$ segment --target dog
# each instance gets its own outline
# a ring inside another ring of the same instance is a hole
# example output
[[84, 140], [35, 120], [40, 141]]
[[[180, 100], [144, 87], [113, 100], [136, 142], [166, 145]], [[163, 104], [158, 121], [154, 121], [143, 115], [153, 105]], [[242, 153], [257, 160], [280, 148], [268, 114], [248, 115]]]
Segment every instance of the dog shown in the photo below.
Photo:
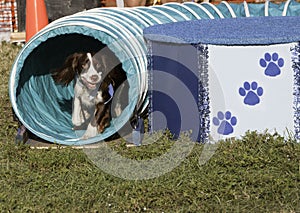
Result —
[[[64, 86], [68, 86], [74, 79], [75, 81], [72, 115], [73, 130], [83, 129], [87, 128], [81, 139], [87, 139], [105, 131], [106, 128], [110, 126], [111, 119], [120, 115], [128, 103], [128, 95], [129, 85], [127, 81], [127, 77], [126, 72], [122, 69], [122, 65], [113, 53], [107, 48], [105, 48], [94, 54], [90, 52], [76, 52], [67, 57], [63, 65], [52, 72], [52, 77], [57, 84], [61, 84]], [[113, 97], [115, 103], [112, 107], [112, 101]]]

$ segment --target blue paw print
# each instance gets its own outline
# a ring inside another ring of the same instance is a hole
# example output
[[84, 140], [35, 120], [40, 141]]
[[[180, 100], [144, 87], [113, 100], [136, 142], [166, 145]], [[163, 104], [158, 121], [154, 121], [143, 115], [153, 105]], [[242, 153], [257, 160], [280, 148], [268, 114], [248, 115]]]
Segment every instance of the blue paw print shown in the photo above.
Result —
[[258, 86], [257, 82], [253, 81], [250, 85], [250, 83], [246, 81], [243, 86], [239, 88], [239, 94], [244, 97], [245, 95], [244, 102], [245, 104], [253, 106], [259, 103], [260, 102], [260, 98], [258, 97], [262, 96], [263, 92], [263, 88]]
[[237, 124], [237, 118], [234, 116], [232, 116], [231, 112], [227, 111], [226, 110], [225, 115], [223, 112], [219, 111], [217, 114], [217, 116], [213, 118], [213, 123], [215, 126], [219, 126], [217, 132], [220, 134], [224, 135], [228, 135], [232, 133], [233, 133], [234, 130], [233, 127], [234, 126]]
[[265, 53], [264, 58], [261, 58], [260, 61], [260, 65], [265, 68], [265, 75], [269, 76], [274, 77], [278, 75], [280, 75], [281, 71], [280, 68], [284, 66], [284, 60], [283, 58], [279, 58], [279, 56], [277, 53], [273, 53], [272, 55], [269, 53]]

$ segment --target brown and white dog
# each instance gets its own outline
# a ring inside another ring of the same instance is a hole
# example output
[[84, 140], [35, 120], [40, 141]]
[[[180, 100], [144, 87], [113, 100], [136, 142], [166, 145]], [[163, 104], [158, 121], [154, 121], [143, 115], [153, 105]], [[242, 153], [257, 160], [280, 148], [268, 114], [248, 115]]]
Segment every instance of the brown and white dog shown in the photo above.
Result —
[[[85, 139], [95, 136], [99, 133], [104, 133], [105, 128], [109, 127], [112, 116], [119, 116], [128, 103], [128, 93], [129, 87], [126, 74], [121, 64], [114, 54], [107, 48], [105, 48], [95, 54], [89, 53], [75, 53], [67, 57], [62, 67], [55, 70], [52, 74], [54, 81], [65, 86], [69, 85], [75, 79], [72, 118], [74, 129], [86, 129], [86, 131], [82, 138]], [[112, 106], [112, 100], [114, 97], [114, 106]]]

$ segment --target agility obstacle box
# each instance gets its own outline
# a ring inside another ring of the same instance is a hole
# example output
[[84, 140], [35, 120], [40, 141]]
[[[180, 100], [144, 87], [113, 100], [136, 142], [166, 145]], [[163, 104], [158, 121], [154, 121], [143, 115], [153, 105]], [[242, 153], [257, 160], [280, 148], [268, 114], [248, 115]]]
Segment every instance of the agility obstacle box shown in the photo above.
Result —
[[[147, 46], [143, 37], [143, 29], [154, 25], [202, 19], [217, 19], [258, 16], [299, 16], [300, 4], [291, 0], [285, 3], [275, 4], [267, 2], [263, 4], [230, 4], [222, 1], [218, 6], [207, 3], [197, 4], [190, 1], [182, 4], [170, 3], [160, 6], [125, 8], [104, 8], [92, 9], [59, 19], [51, 23], [35, 35], [32, 39], [27, 42], [17, 57], [12, 67], [9, 85], [10, 98], [16, 115], [20, 121], [30, 132], [43, 139], [50, 142], [68, 145], [81, 145], [94, 143], [105, 139], [117, 132], [128, 122], [131, 116], [137, 112], [141, 113], [147, 108], [148, 98]], [[127, 74], [130, 86], [129, 95], [131, 101], [121, 115], [113, 120], [111, 127], [107, 128], [105, 132], [87, 140], [81, 140], [76, 131], [72, 130], [71, 113], [72, 109], [73, 83], [68, 87], [63, 87], [54, 83], [50, 73], [52, 69], [60, 66], [68, 55], [78, 51], [98, 51], [106, 46], [112, 50], [119, 60]]]
[[[158, 25], [145, 29], [144, 33], [148, 41], [150, 57], [151, 95], [150, 107], [151, 113], [150, 125], [153, 131], [160, 129], [167, 128], [175, 135], [179, 135], [180, 131], [192, 130], [192, 139], [199, 141], [217, 140], [228, 137], [239, 137], [249, 130], [262, 132], [266, 130], [278, 132], [286, 136], [295, 135], [299, 140], [299, 66], [300, 16], [290, 17], [282, 16], [280, 17], [258, 17], [227, 19], [201, 20]], [[162, 112], [166, 117], [162, 119], [161, 114], [154, 116], [156, 111]]]

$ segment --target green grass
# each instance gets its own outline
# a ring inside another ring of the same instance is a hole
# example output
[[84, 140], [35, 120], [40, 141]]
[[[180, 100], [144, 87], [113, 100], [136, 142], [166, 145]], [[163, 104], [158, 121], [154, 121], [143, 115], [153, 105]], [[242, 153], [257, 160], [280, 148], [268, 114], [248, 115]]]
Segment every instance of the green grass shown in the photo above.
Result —
[[6, 142], [10, 142], [14, 140], [15, 139], [11, 136], [15, 134], [15, 133], [17, 126], [17, 125], [13, 120], [12, 110], [11, 105], [9, 100], [8, 89], [8, 83], [10, 74], [10, 70], [17, 54], [20, 49], [20, 47], [15, 45], [10, 45], [9, 43], [3, 42], [4, 43], [0, 43], [0, 64], [1, 62], [0, 69], [0, 110], [0, 137], [1, 141]]
[[[196, 144], [181, 164], [169, 172], [156, 178], [145, 180], [126, 180], [106, 173], [96, 166], [87, 155], [85, 151], [69, 148], [63, 148], [44, 150], [32, 149], [24, 145], [15, 146], [14, 141], [17, 124], [13, 121], [7, 88], [10, 68], [19, 47], [2, 42], [0, 53], [1, 65], [1, 86], [0, 171], [0, 212], [300, 212], [300, 145], [292, 140], [286, 140], [277, 134], [249, 132], [240, 140], [229, 140], [220, 142], [217, 150], [210, 160], [203, 165], [199, 165], [199, 159], [202, 155], [203, 145]], [[186, 142], [185, 137], [178, 141], [170, 141], [167, 136], [162, 136], [154, 142], [142, 147], [127, 148], [122, 140], [108, 143], [109, 147], [123, 157], [140, 162], [151, 159], [155, 159], [170, 152], [175, 145]]]

